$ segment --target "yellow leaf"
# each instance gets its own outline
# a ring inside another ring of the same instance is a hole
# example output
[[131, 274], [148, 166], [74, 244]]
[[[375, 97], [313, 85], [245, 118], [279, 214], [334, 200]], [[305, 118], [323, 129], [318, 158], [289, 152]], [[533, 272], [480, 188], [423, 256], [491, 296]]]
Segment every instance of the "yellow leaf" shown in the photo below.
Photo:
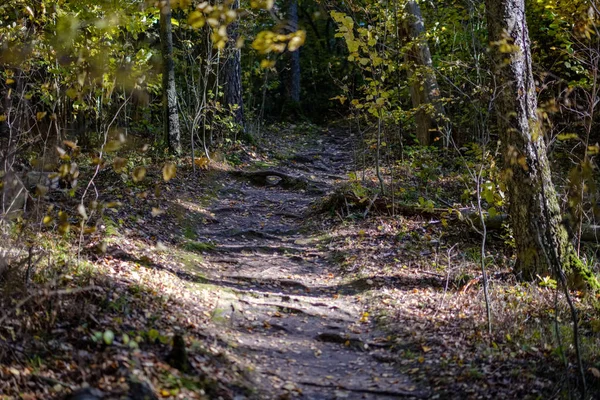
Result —
[[135, 183], [142, 181], [145, 177], [147, 172], [145, 167], [140, 166], [135, 168], [132, 173], [132, 178]]
[[121, 141], [117, 140], [112, 140], [108, 142], [107, 142], [105, 146], [104, 147], [104, 151], [107, 152], [113, 152], [117, 150], [121, 147]]
[[203, 169], [208, 169], [209, 160], [207, 157], [203, 156], [204, 157], [197, 158], [194, 160], [194, 164], [198, 167], [202, 168]]
[[430, 350], [431, 352], [431, 347], [428, 347], [423, 345], [422, 348], [423, 352], [428, 353]]
[[567, 140], [576, 139], [578, 138], [578, 135], [574, 133], [567, 133], [563, 134], [559, 134], [557, 135], [557, 139], [563, 141]]
[[164, 214], [166, 211], [159, 208], [153, 207], [151, 211], [151, 215], [154, 217]]
[[275, 66], [275, 61], [273, 61], [266, 59], [262, 59], [264, 60], [261, 60], [260, 66], [262, 69], [271, 68]]
[[67, 222], [68, 218], [68, 214], [67, 213], [63, 211], [59, 211], [58, 216], [61, 223], [63, 223]]
[[197, 29], [202, 28], [205, 24], [206, 21], [204, 15], [199, 11], [194, 11], [189, 14], [188, 19], [188, 24], [194, 28]]
[[368, 312], [364, 312], [361, 317], [359, 321], [363, 323], [368, 322], [369, 313]]
[[296, 51], [298, 49], [303, 45], [305, 41], [306, 35], [305, 31], [300, 30], [294, 33], [292, 38], [289, 40], [288, 45], [288, 50], [292, 52]]
[[38, 184], [36, 185], [36, 189], [35, 191], [37, 196], [39, 197], [43, 197], [48, 191], [49, 190], [48, 187], [40, 184]]
[[274, 4], [274, 0], [251, 0], [250, 4], [252, 8], [272, 9], [270, 8], [272, 8]]
[[4, 115], [0, 115], [0, 122], [6, 121], [7, 117], [7, 116], [3, 114]]
[[241, 36], [237, 38], [236, 43], [236, 48], [238, 49], [242, 49], [240, 48], [244, 47], [245, 38]]
[[116, 173], [118, 173], [122, 172], [126, 165], [127, 161], [126, 159], [119, 157], [118, 157], [113, 160], [113, 168]]
[[76, 143], [72, 141], [66, 140], [64, 140], [63, 143], [66, 146], [72, 149], [76, 149], [78, 147]]
[[114, 202], [110, 202], [106, 203], [105, 207], [111, 209], [109, 208], [115, 209], [113, 208], [120, 207], [121, 205], [121, 203], [117, 201], [112, 201]]
[[72, 100], [76, 99], [78, 96], [78, 91], [74, 88], [70, 88], [66, 90], [66, 95]]
[[52, 217], [49, 216], [45, 216], [43, 219], [43, 224], [46, 225], [50, 224], [52, 221], [53, 220]]
[[59, 225], [58, 230], [60, 234], [67, 234], [70, 230], [70, 225], [68, 222], [64, 222]]
[[163, 176], [164, 181], [168, 181], [175, 177], [176, 173], [176, 168], [175, 164], [169, 162], [164, 165], [164, 166], [162, 170]]
[[68, 164], [61, 164], [58, 170], [58, 175], [62, 178], [64, 178], [69, 175], [70, 169], [70, 165]]
[[36, 115], [36, 117], [38, 121], [44, 118], [47, 114], [47, 112], [37, 112]]

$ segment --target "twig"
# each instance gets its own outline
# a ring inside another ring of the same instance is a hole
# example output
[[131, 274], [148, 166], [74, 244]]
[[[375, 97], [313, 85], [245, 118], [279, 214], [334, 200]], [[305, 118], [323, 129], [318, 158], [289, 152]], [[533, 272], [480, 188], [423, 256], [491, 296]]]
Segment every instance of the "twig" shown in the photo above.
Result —
[[434, 276], [440, 278], [444, 278], [447, 276], [445, 275], [436, 273], [428, 271], [422, 270], [418, 270], [419, 273], [422, 273], [428, 275]]
[[489, 296], [487, 276], [485, 262], [485, 249], [487, 237], [487, 229], [481, 199], [481, 182], [483, 170], [483, 165], [481, 165], [479, 172], [476, 178], [477, 180], [477, 209], [482, 229], [482, 237], [480, 254], [481, 262], [481, 268], [483, 280], [483, 285], [486, 308], [488, 331], [491, 341], [492, 331], [492, 320], [490, 300]]
[[[365, 388], [344, 386], [344, 385], [333, 383], [324, 383], [326, 384], [310, 381], [302, 381], [304, 380], [295, 382], [295, 384], [324, 388], [343, 390], [358, 393], [374, 394], [384, 396], [403, 397], [430, 398], [430, 393], [426, 392], [414, 391], [398, 389], [392, 389], [384, 390], [386, 389]], [[268, 374], [276, 377], [283, 381], [288, 381], [287, 378], [271, 371], [266, 371]]]
[[434, 315], [434, 317], [436, 316], [439, 311], [443, 306], [447, 293], [449, 285], [450, 270], [451, 262], [451, 253], [454, 248], [458, 245], [458, 244], [459, 243], [455, 244], [449, 249], [448, 250], [447, 254], [448, 254], [447, 258], [448, 262], [446, 274], [446, 282], [445, 284], [443, 296], [437, 309]]
[[34, 373], [32, 373], [30, 377], [43, 381], [52, 385], [57, 385], [57, 384], [70, 389], [71, 390], [75, 390], [76, 386], [67, 383], [59, 380]]
[[430, 394], [426, 393], [406, 390], [394, 390], [374, 389], [366, 388], [350, 387], [342, 385], [336, 384], [322, 384], [317, 382], [305, 381], [298, 381], [297, 383], [301, 385], [313, 386], [317, 387], [326, 388], [336, 389], [359, 393], [373, 394], [378, 395], [386, 396], [403, 397], [407, 397], [428, 398]]
[[376, 193], [372, 200], [370, 202], [363, 214], [363, 218], [366, 218], [371, 208], [377, 199], [379, 194], [380, 193]]

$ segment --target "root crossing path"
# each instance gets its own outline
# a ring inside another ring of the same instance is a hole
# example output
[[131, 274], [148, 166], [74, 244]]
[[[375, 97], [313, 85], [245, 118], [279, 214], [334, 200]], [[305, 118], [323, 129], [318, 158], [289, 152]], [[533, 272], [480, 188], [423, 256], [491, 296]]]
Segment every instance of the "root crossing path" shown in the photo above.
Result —
[[221, 185], [217, 199], [209, 208], [214, 218], [197, 227], [198, 240], [214, 243], [215, 248], [206, 252], [202, 270], [208, 282], [222, 289], [214, 292], [219, 298], [213, 319], [219, 328], [218, 336], [233, 347], [238, 356], [257, 377], [256, 397], [263, 399], [368, 399], [427, 398], [429, 393], [398, 372], [395, 366], [399, 356], [390, 350], [385, 333], [377, 330], [368, 317], [368, 309], [360, 301], [360, 290], [344, 279], [319, 228], [319, 221], [307, 222], [310, 211], [350, 171], [352, 163], [352, 143], [346, 132], [328, 131], [309, 137], [297, 137], [273, 146], [286, 147], [290, 153], [278, 158], [286, 160], [265, 169], [257, 165], [227, 175]]

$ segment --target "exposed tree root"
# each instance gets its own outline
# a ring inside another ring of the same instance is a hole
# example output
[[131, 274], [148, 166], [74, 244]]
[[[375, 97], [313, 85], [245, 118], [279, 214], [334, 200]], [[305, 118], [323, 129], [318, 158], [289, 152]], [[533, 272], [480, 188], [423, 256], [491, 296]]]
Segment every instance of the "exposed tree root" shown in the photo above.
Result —
[[364, 345], [366, 344], [359, 338], [354, 336], [349, 336], [340, 334], [336, 332], [324, 332], [318, 334], [315, 339], [327, 343], [335, 343], [339, 344], [363, 351], [364, 351], [369, 347]]
[[254, 253], [259, 252], [272, 254], [273, 253], [282, 253], [295, 254], [302, 253], [304, 249], [282, 246], [254, 245], [220, 245], [211, 251], [218, 252], [231, 252], [233, 253], [250, 252]]
[[344, 386], [345, 385], [327, 384], [322, 384], [317, 382], [305, 381], [298, 381], [299, 384], [303, 385], [326, 388], [336, 389], [358, 393], [363, 393], [380, 395], [398, 397], [430, 398], [430, 393], [405, 390], [384, 390], [364, 388]]
[[269, 281], [259, 277], [251, 276], [242, 276], [233, 275], [227, 277], [229, 278], [244, 281], [248, 281], [260, 283], [274, 283], [281, 286], [298, 288], [302, 289], [306, 291], [311, 291], [310, 287], [307, 286], [300, 282], [294, 280], [288, 279], [282, 279], [274, 281]]
[[252, 237], [281, 241], [282, 239], [281, 237], [254, 229], [249, 229], [245, 230], [240, 230], [233, 232], [228, 235], [230, 237]]
[[[237, 171], [233, 172], [234, 175], [245, 178], [256, 184], [264, 186], [273, 186], [278, 185], [284, 188], [293, 189], [302, 189], [308, 186], [309, 181], [302, 177], [289, 175], [289, 174], [274, 170], [261, 170], [257, 171]], [[279, 178], [279, 181], [271, 180], [272, 177]]]
[[[354, 193], [342, 189], [329, 196], [318, 208], [322, 211], [330, 209], [338, 210], [342, 210], [344, 214], [349, 214], [353, 212], [361, 213], [364, 215], [370, 212], [375, 211], [386, 214], [398, 214], [410, 217], [419, 216], [426, 218], [430, 218], [456, 220], [464, 221], [473, 228], [478, 229], [482, 228], [478, 212], [474, 207], [466, 207], [455, 209], [451, 208], [425, 207], [397, 204], [392, 204], [385, 199], [380, 199], [375, 195], [371, 198], [366, 197], [361, 199], [357, 197]], [[600, 225], [583, 224], [581, 235], [581, 241], [586, 242], [600, 242]], [[492, 216], [486, 214], [484, 218], [487, 230], [499, 230], [508, 219], [508, 214], [500, 214]]]
[[306, 218], [302, 215], [289, 212], [279, 211], [281, 212], [274, 212], [273, 215], [281, 216], [294, 219], [302, 219]]

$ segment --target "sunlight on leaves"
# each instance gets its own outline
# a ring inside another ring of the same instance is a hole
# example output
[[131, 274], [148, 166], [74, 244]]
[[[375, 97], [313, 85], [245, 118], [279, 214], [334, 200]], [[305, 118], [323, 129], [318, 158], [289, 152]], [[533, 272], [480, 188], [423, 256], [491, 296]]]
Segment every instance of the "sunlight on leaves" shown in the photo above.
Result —
[[164, 165], [162, 170], [163, 178], [164, 181], [167, 182], [176, 176], [176, 167], [174, 163], [169, 162]]
[[147, 171], [145, 167], [141, 166], [135, 168], [132, 172], [132, 177], [133, 181], [137, 183], [141, 181], [145, 178]]

